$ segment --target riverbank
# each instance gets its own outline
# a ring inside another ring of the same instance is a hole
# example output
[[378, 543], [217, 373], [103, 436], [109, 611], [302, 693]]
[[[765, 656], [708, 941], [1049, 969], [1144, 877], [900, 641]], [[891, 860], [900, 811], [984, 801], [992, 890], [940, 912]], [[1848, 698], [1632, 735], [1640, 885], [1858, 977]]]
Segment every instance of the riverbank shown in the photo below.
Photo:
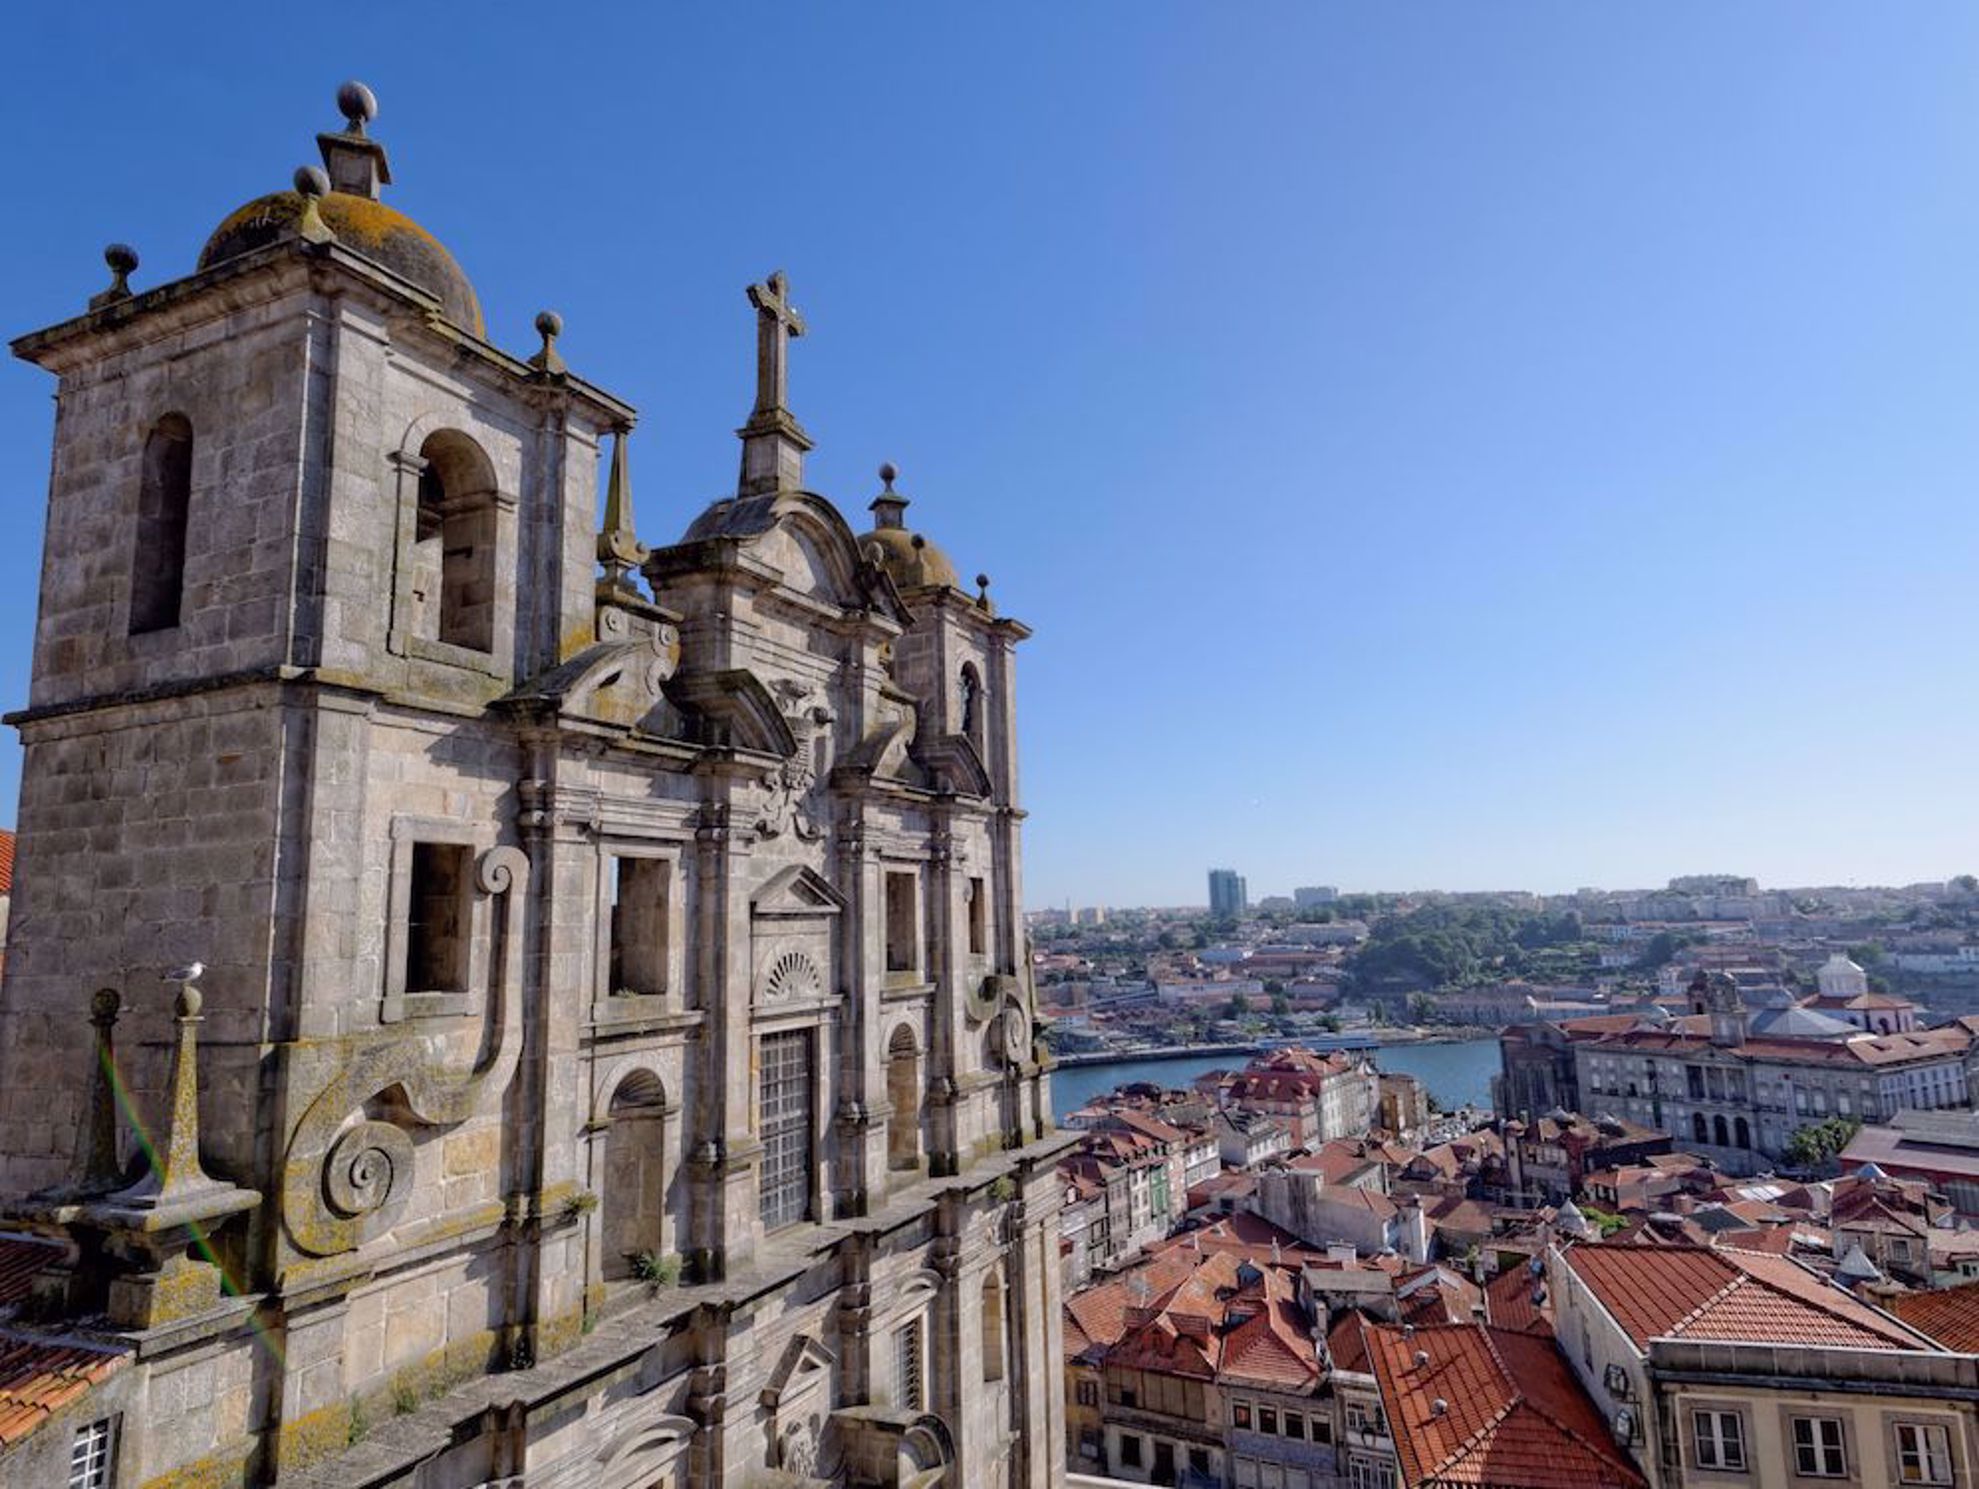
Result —
[[1285, 1047], [1300, 1047], [1323, 1051], [1370, 1051], [1385, 1047], [1412, 1045], [1467, 1044], [1496, 1037], [1494, 1033], [1473, 1028], [1403, 1026], [1290, 1039], [1278, 1038], [1267, 1041], [1159, 1046], [1132, 1049], [1070, 1052], [1054, 1057], [1059, 1067], [1072, 1068], [1124, 1062], [1175, 1060], [1214, 1055], [1254, 1055]]
[[[1170, 1050], [1084, 1060], [1076, 1066], [1063, 1061], [1052, 1079], [1053, 1108], [1058, 1119], [1119, 1086], [1144, 1082], [1171, 1088], [1187, 1088], [1202, 1073], [1239, 1064], [1253, 1051], [1251, 1045], [1233, 1048], [1215, 1047], [1210, 1053]], [[1400, 1040], [1383, 1048], [1364, 1048], [1382, 1070], [1416, 1076], [1445, 1111], [1465, 1106], [1489, 1107], [1491, 1078], [1499, 1072], [1499, 1052], [1495, 1034], [1465, 1040], [1435, 1039]]]

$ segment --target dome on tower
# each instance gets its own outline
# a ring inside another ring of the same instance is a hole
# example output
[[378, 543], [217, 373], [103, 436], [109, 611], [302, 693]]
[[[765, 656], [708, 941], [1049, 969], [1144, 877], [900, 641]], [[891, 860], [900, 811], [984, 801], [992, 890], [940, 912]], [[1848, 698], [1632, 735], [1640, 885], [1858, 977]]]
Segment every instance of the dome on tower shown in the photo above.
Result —
[[903, 518], [908, 499], [894, 491], [893, 482], [897, 473], [890, 463], [879, 468], [885, 489], [869, 506], [875, 515], [875, 527], [858, 538], [859, 549], [885, 570], [897, 588], [903, 591], [933, 587], [960, 588], [957, 570], [943, 550], [922, 534], [907, 530]]
[[[333, 190], [318, 201], [321, 218], [340, 243], [437, 298], [448, 320], [480, 337], [486, 333], [483, 315], [473, 286], [447, 249], [423, 226], [384, 202]], [[293, 190], [271, 193], [248, 202], [225, 218], [209, 237], [199, 257], [198, 268], [204, 269], [285, 238], [294, 238], [305, 210], [305, 197]]]
[[377, 112], [376, 98], [361, 84], [347, 82], [339, 92], [338, 103], [346, 117], [345, 130], [317, 136], [327, 170], [308, 168], [296, 172], [296, 189], [270, 193], [251, 200], [228, 215], [209, 236], [196, 264], [200, 271], [273, 243], [302, 236], [312, 198], [322, 223], [339, 243], [437, 298], [448, 321], [481, 337], [486, 324], [472, 284], [446, 247], [419, 223], [379, 199], [380, 188], [392, 180], [384, 149], [364, 129]]

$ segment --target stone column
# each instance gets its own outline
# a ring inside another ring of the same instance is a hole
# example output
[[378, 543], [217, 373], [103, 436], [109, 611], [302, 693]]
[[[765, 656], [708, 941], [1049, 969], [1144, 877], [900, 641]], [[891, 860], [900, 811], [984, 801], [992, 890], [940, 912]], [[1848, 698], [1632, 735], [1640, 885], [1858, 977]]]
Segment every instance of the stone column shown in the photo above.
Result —
[[703, 1073], [689, 1155], [695, 1195], [691, 1257], [697, 1277], [709, 1281], [725, 1275], [728, 1267], [753, 1253], [760, 1227], [756, 1173], [763, 1145], [752, 1127], [759, 1075], [751, 1025], [750, 909], [752, 835], [740, 823], [732, 802], [738, 777], [725, 774], [710, 777], [697, 834], [696, 956], [700, 1004], [705, 1011]]
[[864, 1214], [885, 1195], [888, 1183], [888, 1129], [891, 1121], [912, 1119], [912, 1114], [896, 1113], [889, 1103], [886, 1080], [884, 985], [884, 900], [882, 870], [867, 841], [863, 802], [849, 803], [835, 835], [836, 883], [849, 902], [838, 926], [839, 988], [849, 995], [849, 1009], [838, 1031], [841, 1040], [839, 1126], [841, 1180], [853, 1214]]
[[1048, 1489], [1062, 1481], [1066, 1459], [1062, 1303], [1057, 1241], [1061, 1194], [1054, 1167], [1042, 1166], [1020, 1178], [1021, 1192], [1009, 1215], [1013, 1237], [1007, 1279], [1011, 1291], [1009, 1323], [1018, 1346], [1011, 1351], [1013, 1422], [1019, 1468], [1014, 1481], [1025, 1489]]

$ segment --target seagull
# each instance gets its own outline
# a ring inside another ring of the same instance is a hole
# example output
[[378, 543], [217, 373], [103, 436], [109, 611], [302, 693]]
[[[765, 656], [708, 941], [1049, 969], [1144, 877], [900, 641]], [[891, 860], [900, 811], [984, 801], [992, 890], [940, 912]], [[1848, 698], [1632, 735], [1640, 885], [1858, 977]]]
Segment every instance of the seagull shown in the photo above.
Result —
[[203, 961], [194, 961], [186, 966], [165, 973], [161, 980], [167, 983], [182, 984], [196, 981], [205, 971]]

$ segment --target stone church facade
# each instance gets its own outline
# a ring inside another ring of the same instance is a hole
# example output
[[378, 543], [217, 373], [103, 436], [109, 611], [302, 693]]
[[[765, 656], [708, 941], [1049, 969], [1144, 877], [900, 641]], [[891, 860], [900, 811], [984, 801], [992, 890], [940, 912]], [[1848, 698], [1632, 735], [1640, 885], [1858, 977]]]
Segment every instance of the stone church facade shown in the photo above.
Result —
[[[383, 200], [391, 175], [367, 91], [347, 85], [317, 168], [224, 219], [189, 277], [134, 291], [128, 249], [85, 314], [13, 344], [58, 380], [53, 460], [20, 806], [18, 867], [0, 1010], [0, 1196], [13, 1249], [38, 1263], [4, 1327], [32, 1347], [87, 1358], [89, 1387], [0, 1454], [0, 1480], [123, 1486], [287, 1483], [347, 1486], [1048, 1485], [1064, 1463], [1057, 1207], [1049, 1086], [1023, 925], [1012, 658], [1027, 633], [909, 526], [889, 469], [864, 535], [802, 483], [808, 437], [787, 405], [787, 354], [804, 327], [780, 275], [754, 287], [758, 379], [736, 487], [662, 547], [635, 532], [628, 441], [635, 411], [564, 364], [551, 314], [530, 357], [491, 344], [471, 285], [442, 245]], [[64, 1480], [88, 1451], [108, 1477]]]

